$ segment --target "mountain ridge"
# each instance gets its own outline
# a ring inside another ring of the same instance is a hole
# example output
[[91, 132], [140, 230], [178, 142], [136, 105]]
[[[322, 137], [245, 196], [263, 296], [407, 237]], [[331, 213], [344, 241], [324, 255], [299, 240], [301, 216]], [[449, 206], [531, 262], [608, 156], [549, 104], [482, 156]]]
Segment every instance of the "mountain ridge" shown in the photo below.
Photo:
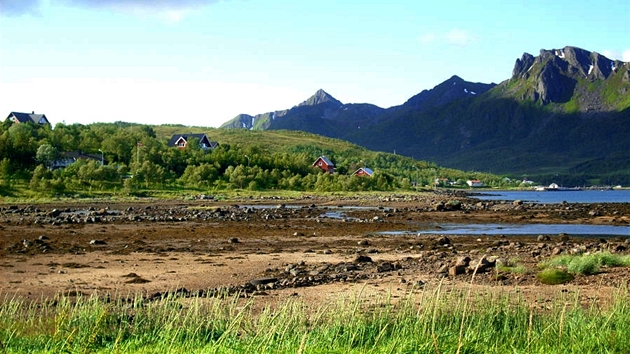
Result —
[[266, 120], [265, 124], [250, 124], [246, 129], [279, 129], [300, 130], [346, 140], [374, 150], [393, 152], [430, 160], [452, 168], [482, 170], [501, 173], [547, 173], [544, 171], [583, 173], [585, 165], [592, 172], [600, 165], [604, 174], [616, 169], [611, 164], [612, 155], [618, 162], [629, 156], [630, 142], [630, 64], [576, 47], [568, 46], [559, 49], [541, 50], [538, 56], [525, 53], [515, 61], [511, 76], [498, 84], [474, 83], [468, 82], [456, 75], [428, 90], [423, 90], [400, 105], [384, 109], [370, 104], [344, 104], [321, 90], [299, 105], [278, 114], [258, 117]]

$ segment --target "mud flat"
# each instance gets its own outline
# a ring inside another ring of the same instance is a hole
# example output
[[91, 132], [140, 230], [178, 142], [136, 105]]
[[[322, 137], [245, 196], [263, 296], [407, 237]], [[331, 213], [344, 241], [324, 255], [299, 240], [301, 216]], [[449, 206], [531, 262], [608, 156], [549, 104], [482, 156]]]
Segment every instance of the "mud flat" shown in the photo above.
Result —
[[[462, 195], [429, 194], [342, 198], [307, 196], [296, 199], [269, 198], [259, 199], [248, 198], [228, 200], [110, 202], [2, 205], [0, 209], [0, 291], [3, 296], [18, 296], [36, 301], [56, 294], [120, 296], [142, 293], [149, 297], [157, 297], [169, 292], [210, 296], [226, 292], [258, 297], [263, 301], [275, 301], [293, 296], [300, 296], [310, 301], [324, 301], [332, 296], [365, 288], [395, 296], [430, 285], [468, 286], [475, 272], [474, 285], [478, 291], [515, 291], [536, 298], [561, 291], [577, 292], [584, 300], [612, 292], [629, 278], [630, 268], [607, 268], [594, 275], [578, 276], [566, 285], [543, 285], [535, 278], [536, 264], [555, 255], [605, 251], [625, 255], [629, 248], [630, 205], [626, 203], [586, 204], [540, 204], [475, 200]], [[584, 236], [564, 233], [447, 235], [439, 233], [440, 225], [453, 224], [567, 224], [620, 226], [620, 235]], [[525, 272], [501, 272], [496, 265], [518, 264]], [[418, 232], [420, 225], [433, 225], [432, 234]]]

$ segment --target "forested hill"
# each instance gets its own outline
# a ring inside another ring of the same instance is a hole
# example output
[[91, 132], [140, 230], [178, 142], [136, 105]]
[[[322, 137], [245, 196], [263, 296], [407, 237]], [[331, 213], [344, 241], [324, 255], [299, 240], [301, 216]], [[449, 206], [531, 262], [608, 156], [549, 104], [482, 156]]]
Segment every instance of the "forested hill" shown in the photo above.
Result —
[[[230, 189], [320, 191], [413, 190], [415, 185], [430, 186], [436, 177], [447, 178], [464, 186], [467, 179], [481, 179], [489, 185], [505, 183], [499, 176], [442, 168], [432, 163], [392, 154], [372, 151], [347, 142], [302, 132], [280, 131], [253, 131], [187, 127], [177, 125], [153, 126], [128, 123], [104, 123], [45, 126], [29, 123], [16, 124], [6, 120], [0, 127], [0, 192], [5, 196], [17, 195], [22, 192], [58, 195], [104, 191], [116, 191], [129, 194], [148, 189], [190, 189], [210, 192]], [[173, 134], [203, 133], [217, 146], [213, 149], [202, 149], [198, 135], [188, 140], [188, 146], [183, 149], [167, 145]], [[311, 164], [322, 154], [335, 163], [337, 174], [326, 174]], [[351, 175], [360, 167], [367, 167], [374, 171], [373, 177], [363, 178]], [[78, 157], [77, 161], [64, 168], [58, 168], [60, 163]]]

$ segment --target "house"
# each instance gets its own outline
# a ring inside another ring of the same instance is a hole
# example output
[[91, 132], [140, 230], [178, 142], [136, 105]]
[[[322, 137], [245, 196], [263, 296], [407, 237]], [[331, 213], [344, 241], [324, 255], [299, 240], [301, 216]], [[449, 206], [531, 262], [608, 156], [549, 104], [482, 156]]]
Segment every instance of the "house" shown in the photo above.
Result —
[[362, 167], [358, 169], [352, 174], [355, 176], [365, 176], [372, 177], [374, 173], [372, 170], [366, 167]]
[[475, 179], [473, 180], [468, 180], [467, 183], [470, 187], [483, 187], [484, 185], [484, 183], [479, 180]]
[[448, 178], [435, 178], [434, 183], [434, 185], [439, 186], [443, 186], [452, 185], [449, 180]]
[[177, 147], [181, 149], [185, 149], [190, 139], [199, 139], [199, 146], [204, 150], [208, 149], [212, 150], [220, 144], [217, 142], [211, 142], [205, 133], [195, 134], [191, 133], [189, 134], [179, 134], [173, 135], [167, 144], [167, 146], [172, 147]]
[[65, 168], [69, 166], [75, 162], [79, 160], [94, 160], [104, 164], [104, 161], [102, 155], [92, 154], [83, 153], [82, 151], [76, 151], [72, 152], [67, 152], [61, 153], [60, 157], [51, 163], [50, 169], [58, 169]]
[[333, 173], [335, 172], [335, 167], [334, 163], [324, 156], [320, 156], [312, 165], [313, 167], [317, 167], [323, 170], [324, 172]]
[[29, 123], [30, 122], [35, 124], [44, 125], [50, 125], [50, 123], [44, 114], [35, 114], [33, 110], [31, 113], [11, 112], [6, 119], [7, 119], [17, 124]]

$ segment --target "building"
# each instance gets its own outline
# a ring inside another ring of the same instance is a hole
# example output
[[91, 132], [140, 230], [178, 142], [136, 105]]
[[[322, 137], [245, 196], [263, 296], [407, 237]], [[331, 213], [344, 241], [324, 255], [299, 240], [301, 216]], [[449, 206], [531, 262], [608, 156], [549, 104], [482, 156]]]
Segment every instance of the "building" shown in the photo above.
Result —
[[32, 123], [40, 125], [50, 125], [50, 123], [45, 115], [46, 114], [35, 114], [34, 111], [30, 113], [12, 112], [5, 118], [17, 124]]
[[484, 183], [479, 180], [475, 179], [473, 180], [468, 180], [467, 183], [469, 186], [474, 188], [477, 187], [483, 187], [484, 185]]
[[217, 147], [220, 143], [210, 141], [206, 134], [201, 133], [199, 134], [179, 134], [173, 135], [167, 144], [170, 147], [177, 147], [181, 149], [185, 149], [188, 145], [188, 141], [192, 139], [198, 139], [200, 148], [204, 149], [204, 150], [208, 149], [212, 150]]
[[323, 170], [324, 172], [333, 173], [335, 172], [335, 167], [334, 163], [324, 156], [320, 156], [313, 164], [312, 167], [317, 167]]
[[353, 175], [358, 176], [365, 176], [372, 177], [374, 173], [372, 170], [366, 167], [361, 167], [354, 172]]
[[82, 151], [75, 151], [73, 152], [67, 152], [61, 153], [61, 156], [57, 159], [53, 161], [50, 167], [52, 169], [58, 169], [65, 168], [69, 166], [75, 162], [79, 160], [91, 160], [100, 162], [102, 165], [104, 162], [102, 155], [92, 154], [83, 153]]

